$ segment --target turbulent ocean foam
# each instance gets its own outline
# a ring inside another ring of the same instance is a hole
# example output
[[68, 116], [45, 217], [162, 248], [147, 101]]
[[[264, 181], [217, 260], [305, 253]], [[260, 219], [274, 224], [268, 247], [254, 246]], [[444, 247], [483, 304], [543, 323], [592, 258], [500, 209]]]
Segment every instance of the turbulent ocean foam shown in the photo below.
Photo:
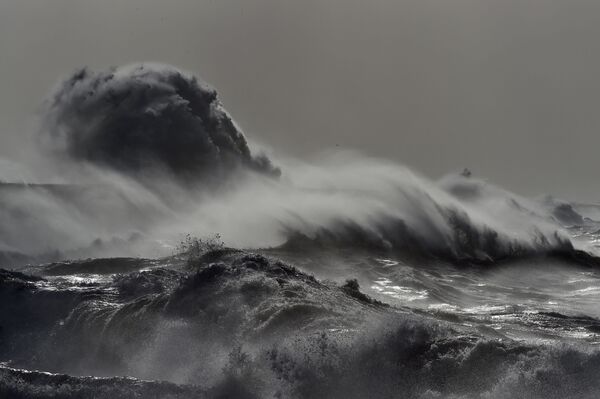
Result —
[[571, 203], [551, 197], [527, 199], [464, 172], [433, 181], [397, 164], [343, 151], [323, 153], [309, 162], [265, 155], [250, 144], [221, 104], [216, 91], [189, 74], [168, 66], [138, 65], [98, 73], [82, 69], [58, 87], [47, 102], [39, 139], [44, 174], [4, 161], [0, 177], [0, 317], [0, 398], [31, 398], [597, 398], [600, 392], [600, 314], [597, 305], [600, 294], [600, 205]]

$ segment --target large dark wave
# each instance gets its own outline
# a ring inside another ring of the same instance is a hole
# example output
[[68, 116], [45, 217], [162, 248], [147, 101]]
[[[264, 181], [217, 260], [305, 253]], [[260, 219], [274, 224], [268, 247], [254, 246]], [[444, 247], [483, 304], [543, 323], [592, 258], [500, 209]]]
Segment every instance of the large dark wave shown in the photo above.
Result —
[[[216, 250], [192, 259], [165, 259], [146, 269], [89, 281], [30, 276], [13, 272], [2, 272], [0, 288], [3, 303], [12, 303], [11, 307], [2, 307], [3, 326], [0, 353], [12, 366], [0, 368], [0, 393], [24, 398], [129, 397], [167, 397], [252, 398], [275, 397], [298, 398], [334, 398], [395, 397], [400, 393], [407, 398], [459, 397], [592, 398], [600, 389], [600, 353], [577, 346], [536, 346], [479, 335], [466, 328], [384, 305], [360, 293], [358, 285], [352, 281], [343, 286], [322, 282], [276, 259], [234, 250]], [[26, 371], [40, 369], [62, 374], [107, 376], [130, 375], [139, 379], [75, 377]], [[81, 276], [97, 271], [97, 265], [73, 263], [73, 269]], [[54, 267], [37, 269], [37, 274], [54, 273]], [[179, 385], [144, 380], [169, 380]], [[128, 260], [120, 261], [128, 268]]]

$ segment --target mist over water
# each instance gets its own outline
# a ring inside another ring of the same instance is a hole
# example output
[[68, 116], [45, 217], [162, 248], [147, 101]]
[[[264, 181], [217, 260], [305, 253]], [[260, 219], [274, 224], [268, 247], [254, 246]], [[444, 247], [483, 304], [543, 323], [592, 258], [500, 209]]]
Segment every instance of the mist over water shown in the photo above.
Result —
[[[39, 158], [30, 167], [0, 159], [0, 267], [0, 300], [13, 305], [0, 309], [0, 393], [18, 397], [132, 397], [316, 397], [537, 397], [542, 398], [595, 397], [598, 392], [600, 315], [595, 309], [600, 284], [598, 244], [600, 238], [599, 205], [566, 202], [552, 197], [529, 199], [501, 188], [466, 171], [450, 173], [436, 182], [391, 161], [370, 158], [348, 150], [327, 150], [306, 162], [277, 153], [266, 155], [246, 137], [222, 105], [216, 90], [189, 74], [167, 65], [139, 64], [97, 73], [83, 68], [61, 83], [46, 101], [38, 139]], [[149, 381], [122, 379], [125, 375]]]
[[[96, 240], [124, 239], [135, 233], [153, 240], [176, 242], [184, 232], [205, 236], [219, 232], [231, 246], [260, 248], [281, 245], [292, 237], [356, 245], [352, 240], [360, 237], [362, 244], [384, 250], [421, 252], [456, 260], [465, 259], [483, 262], [513, 256], [573, 247], [590, 250], [585, 242], [575, 242], [563, 228], [571, 221], [582, 223], [584, 218], [566, 204], [526, 199], [468, 175], [454, 173], [434, 182], [400, 165], [342, 150], [320, 153], [310, 163], [280, 156], [275, 163], [262, 153], [251, 150], [246, 138], [220, 103], [216, 91], [189, 74], [164, 65], [138, 64], [96, 73], [83, 68], [62, 83], [48, 99], [40, 128], [40, 159], [48, 159], [43, 172], [54, 169], [54, 185], [4, 186], [4, 226], [11, 226], [1, 235], [3, 247], [35, 256], [45, 251], [82, 249]], [[4, 181], [21, 184], [32, 172], [19, 173], [17, 164], [6, 167]], [[23, 238], [35, 234], [34, 247]]]

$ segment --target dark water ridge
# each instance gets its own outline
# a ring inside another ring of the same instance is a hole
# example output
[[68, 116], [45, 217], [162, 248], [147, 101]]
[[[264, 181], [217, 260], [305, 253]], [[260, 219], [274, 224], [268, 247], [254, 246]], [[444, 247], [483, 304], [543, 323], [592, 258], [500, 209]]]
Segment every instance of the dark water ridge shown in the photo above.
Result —
[[[0, 392], [23, 398], [60, 398], [99, 397], [262, 398], [267, 397], [318, 398], [404, 397], [593, 398], [600, 390], [600, 352], [584, 340], [564, 342], [514, 340], [478, 327], [468, 318], [411, 305], [411, 301], [383, 303], [374, 299], [378, 292], [355, 281], [337, 282], [317, 279], [273, 257], [230, 249], [218, 249], [190, 259], [174, 257], [152, 261], [140, 259], [99, 259], [30, 268], [28, 274], [2, 271], [0, 289], [2, 306], [1, 352], [5, 366], [0, 370]], [[567, 323], [589, 327], [599, 325], [594, 317], [574, 317], [559, 313], [539, 313], [538, 317], [556, 322], [557, 328]]]

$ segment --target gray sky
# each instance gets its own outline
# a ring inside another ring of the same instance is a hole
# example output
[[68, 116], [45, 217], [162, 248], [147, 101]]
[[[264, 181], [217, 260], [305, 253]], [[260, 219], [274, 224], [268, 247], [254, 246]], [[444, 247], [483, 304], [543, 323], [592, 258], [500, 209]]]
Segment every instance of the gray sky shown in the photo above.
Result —
[[217, 88], [224, 103], [249, 137], [288, 153], [303, 156], [337, 144], [399, 161], [433, 177], [468, 166], [478, 175], [526, 195], [552, 193], [571, 199], [600, 200], [597, 170], [600, 165], [600, 2], [596, 0], [407, 0], [214, 0], [210, 1], [116, 0], [0, 0], [0, 157], [19, 154], [30, 116], [56, 81], [84, 64], [94, 69], [140, 61], [157, 61], [172, 64], [193, 72]]

